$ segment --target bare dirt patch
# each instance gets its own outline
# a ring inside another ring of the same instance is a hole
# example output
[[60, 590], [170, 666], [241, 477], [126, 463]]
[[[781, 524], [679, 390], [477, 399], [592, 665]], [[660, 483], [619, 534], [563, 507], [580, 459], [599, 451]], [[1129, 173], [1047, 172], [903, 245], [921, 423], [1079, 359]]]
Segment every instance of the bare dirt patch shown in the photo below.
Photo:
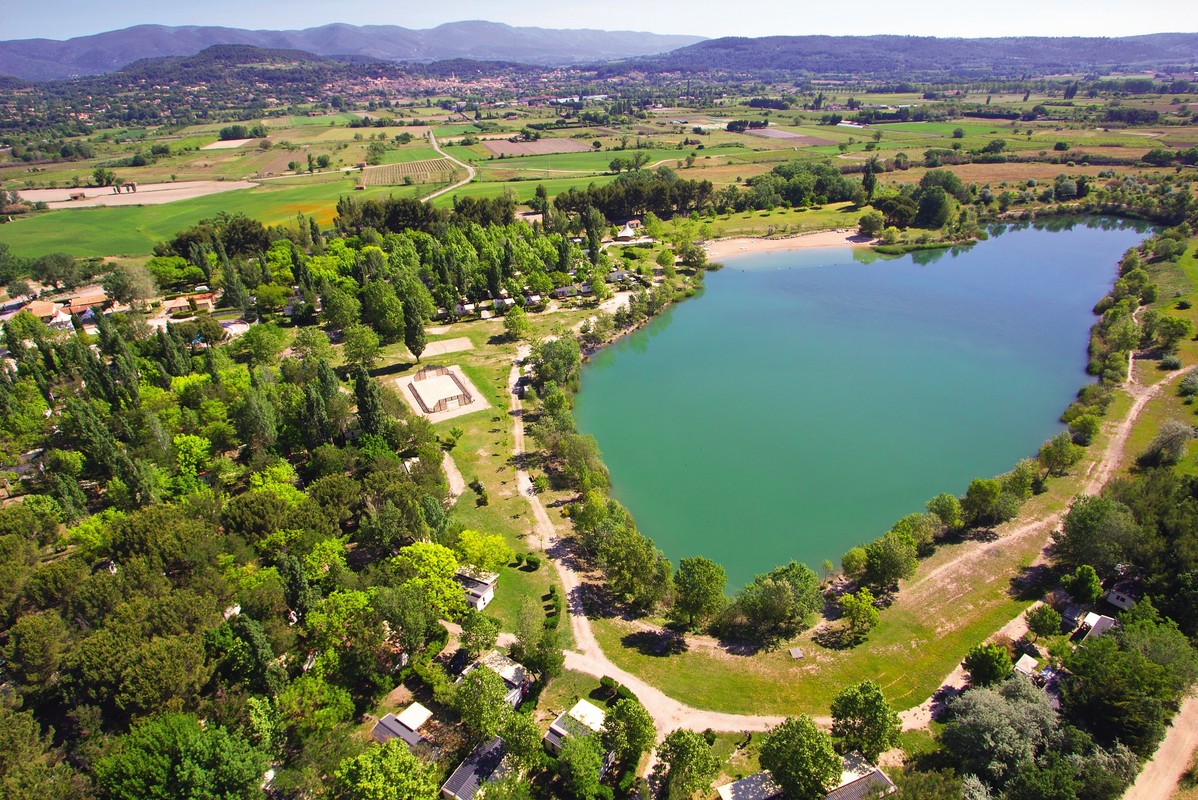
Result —
[[238, 148], [254, 140], [252, 139], [231, 139], [227, 140], [220, 140], [204, 146], [199, 149], [203, 150], [216, 150], [233, 149]]
[[575, 152], [585, 152], [593, 149], [589, 143], [572, 139], [553, 138], [527, 142], [493, 141], [484, 141], [484, 147], [496, 156], [514, 157]]
[[[180, 181], [175, 183], [139, 184], [136, 192], [124, 191], [118, 194], [110, 187], [98, 187], [26, 190], [19, 192], [22, 198], [31, 202], [45, 201], [51, 209], [104, 206], [154, 205], [195, 198], [212, 194], [255, 187], [259, 184], [247, 181]], [[70, 200], [71, 194], [84, 194], [84, 200]]]
[[788, 144], [799, 146], [823, 146], [837, 144], [833, 141], [777, 128], [745, 130], [745, 134], [761, 138], [783, 140]]
[[450, 353], [464, 351], [473, 349], [473, 344], [469, 338], [465, 337], [457, 337], [459, 338], [429, 342], [421, 355], [425, 358], [432, 358]]

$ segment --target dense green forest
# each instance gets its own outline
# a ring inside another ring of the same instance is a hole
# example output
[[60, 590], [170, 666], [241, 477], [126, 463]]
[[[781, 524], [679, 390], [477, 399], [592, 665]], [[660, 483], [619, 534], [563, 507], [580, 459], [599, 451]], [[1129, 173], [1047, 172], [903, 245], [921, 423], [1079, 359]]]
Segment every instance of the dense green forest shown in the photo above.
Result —
[[[533, 343], [528, 421], [546, 479], [572, 496], [573, 554], [601, 572], [613, 607], [765, 649], [787, 639], [827, 608], [826, 586], [809, 566], [792, 562], [761, 574], [729, 599], [722, 567], [699, 557], [671, 564], [613, 497], [596, 442], [576, 430], [570, 409], [582, 355], [695, 291], [702, 281], [704, 214], [720, 203], [742, 208], [871, 201], [885, 228], [941, 228], [959, 240], [977, 238], [1002, 212], [1002, 198], [936, 169], [910, 188], [885, 190], [827, 165], [782, 164], [731, 196], [659, 169], [538, 201], [546, 218], [534, 227], [514, 220], [512, 199], [460, 200], [444, 212], [410, 199], [341, 199], [332, 232], [299, 215], [292, 225], [269, 229], [240, 214], [211, 218], [164, 241], [145, 267], [0, 256], [6, 282], [32, 277], [75, 286], [95, 274], [136, 308], [155, 285], [170, 291], [205, 282], [254, 326], [231, 342], [211, 315], [151, 330], [137, 311], [96, 317], [97, 333], [52, 330], [26, 311], [6, 323], [3, 340], [13, 363], [0, 374], [0, 440], [11, 502], [0, 510], [0, 666], [7, 690], [0, 705], [0, 797], [258, 797], [268, 767], [280, 796], [433, 798], [446, 765], [498, 733], [528, 780], [495, 789], [501, 797], [637, 797], [636, 764], [653, 742], [652, 722], [631, 694], [615, 686], [602, 746], [617, 754], [617, 769], [599, 783], [600, 741], [581, 737], [550, 762], [531, 716], [507, 710], [498, 678], [483, 669], [455, 685], [439, 659], [453, 620], [470, 655], [496, 644], [499, 621], [466, 610], [454, 575], [461, 564], [491, 570], [515, 557], [504, 537], [471, 529], [451, 511], [439, 433], [373, 373], [383, 346], [400, 343], [419, 359], [430, 319], [466, 301], [525, 297], [588, 281], [599, 300], [616, 266], [639, 276], [626, 308], [587, 319], [577, 332]], [[939, 748], [901, 777], [920, 797], [1115, 798], [1155, 747], [1198, 671], [1191, 639], [1198, 631], [1198, 483], [1173, 469], [1193, 430], [1162, 432], [1133, 475], [1074, 503], [1054, 544], [1054, 577], [1077, 602], [1093, 601], [1096, 582], [1133, 574], [1146, 593], [1115, 633], [1076, 649], [1058, 638], [1048, 653], [1062, 672], [1059, 713], [1044, 693], [1013, 677], [1006, 648], [981, 646], [965, 660], [974, 686], [949, 708]], [[1076, 463], [1124, 379], [1130, 349], [1169, 359], [1193, 332], [1185, 320], [1147, 308], [1160, 294], [1153, 276], [1175, 267], [1193, 238], [1196, 208], [1185, 177], [1172, 174], [1089, 184], [1064, 175], [1039, 201], [1045, 213], [1103, 210], [1170, 224], [1126, 256], [1091, 337], [1091, 371], [1100, 378], [1064, 414], [1070, 428], [1003, 477], [976, 479], [961, 499], [943, 494], [843, 560], [854, 590], [835, 599], [847, 631], [838, 648], [859, 643], [880, 620], [877, 605], [937, 547], [1014, 517], [1022, 503]], [[798, 796], [826, 789], [839, 747], [876, 755], [897, 743], [897, 720], [876, 685], [847, 686], [834, 704], [831, 738], [805, 717], [789, 720], [764, 739], [759, 756]], [[456, 724], [434, 766], [396, 745], [366, 746], [356, 723], [401, 680], [421, 682]], [[676, 799], [707, 788], [715, 774], [708, 742], [698, 732], [674, 731], [659, 750], [663, 792]], [[563, 670], [560, 597], [553, 613], [522, 614], [511, 651], [545, 685]], [[610, 223], [643, 213], [645, 230], [671, 246], [652, 263], [638, 247], [602, 248]], [[513, 339], [528, 336], [523, 309], [504, 321]], [[390, 793], [365, 794], [378, 774], [391, 776]]]

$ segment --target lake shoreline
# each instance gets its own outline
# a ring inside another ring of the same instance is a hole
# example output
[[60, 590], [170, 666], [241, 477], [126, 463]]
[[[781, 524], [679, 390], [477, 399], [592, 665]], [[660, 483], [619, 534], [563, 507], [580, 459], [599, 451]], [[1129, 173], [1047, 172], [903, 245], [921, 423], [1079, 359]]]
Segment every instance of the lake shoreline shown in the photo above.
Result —
[[720, 259], [742, 254], [746, 254], [815, 248], [856, 247], [869, 247], [879, 240], [861, 234], [851, 227], [811, 232], [781, 237], [735, 237], [713, 240], [704, 244], [709, 259]]
[[[841, 255], [847, 257], [850, 251], [839, 248], [865, 245], [865, 236], [853, 241], [852, 236], [856, 231], [834, 230], [805, 235], [774, 239], [733, 237], [709, 243], [709, 249], [713, 249], [712, 245], [719, 245], [722, 253], [768, 254], [772, 255], [788, 251], [798, 251], [824, 249], [838, 250]], [[643, 320], [631, 328], [621, 330], [593, 349], [589, 348], [583, 353], [588, 363], [592, 363], [601, 352], [643, 330], [653, 318]], [[976, 467], [977, 474], [990, 474], [990, 468], [998, 472], [1018, 459], [1018, 454], [1012, 456], [1010, 461], [1002, 461], [1000, 466]], [[921, 496], [930, 496], [953, 481], [946, 475], [945, 481], [929, 488]], [[715, 555], [705, 552], [705, 556], [710, 557], [726, 566], [734, 560], [726, 558], [724, 554]], [[1084, 305], [1089, 320], [1093, 303], [1091, 297]], [[1070, 385], [1069, 390], [1070, 400], [1076, 395], [1077, 385]], [[824, 255], [811, 252], [806, 258], [824, 259]], [[1062, 406], [1054, 406], [1051, 416], [1056, 419]], [[1109, 284], [1104, 281], [1099, 293], [1109, 290]], [[666, 547], [673, 557], [677, 557], [681, 554]], [[608, 464], [608, 458], [614, 454], [605, 452], [604, 463]], [[613, 405], [622, 407], [628, 403], [620, 402]], [[805, 560], [820, 560], [812, 555]], [[835, 548], [840, 551], [836, 555], [843, 555], [843, 549]], [[644, 514], [634, 514], [639, 520]], [[662, 532], [654, 530], [660, 537]], [[829, 554], [829, 558], [837, 557]], [[953, 477], [960, 478], [955, 473]]]

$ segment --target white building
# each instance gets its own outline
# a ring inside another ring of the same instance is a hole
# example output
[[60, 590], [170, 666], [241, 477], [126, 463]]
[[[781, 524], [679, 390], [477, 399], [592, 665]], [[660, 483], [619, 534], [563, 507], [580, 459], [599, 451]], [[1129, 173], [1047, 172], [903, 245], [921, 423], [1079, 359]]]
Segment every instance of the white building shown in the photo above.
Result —
[[566, 739], [572, 736], [582, 736], [601, 733], [605, 719], [605, 712], [584, 699], [580, 699], [569, 711], [564, 712], [555, 719], [544, 737], [545, 746], [555, 755], [559, 754]]
[[499, 575], [495, 573], [483, 572], [466, 567], [462, 567], [456, 572], [455, 579], [465, 590], [467, 604], [477, 611], [482, 611], [494, 598], [496, 588]]

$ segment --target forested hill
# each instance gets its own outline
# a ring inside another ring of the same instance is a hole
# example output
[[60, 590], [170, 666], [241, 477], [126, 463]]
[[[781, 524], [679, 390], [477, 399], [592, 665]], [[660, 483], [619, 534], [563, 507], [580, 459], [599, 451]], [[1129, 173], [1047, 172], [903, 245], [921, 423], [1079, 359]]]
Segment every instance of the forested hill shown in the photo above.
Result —
[[699, 41], [701, 37], [628, 31], [564, 30], [512, 26], [482, 21], [447, 23], [424, 31], [388, 25], [360, 26], [337, 24], [293, 31], [259, 31], [207, 26], [178, 26], [144, 25], [61, 41], [42, 39], [0, 41], [0, 73], [37, 81], [111, 72], [143, 58], [192, 55], [216, 44], [242, 44], [266, 48], [301, 50], [318, 55], [356, 56], [395, 61], [428, 61], [462, 58], [554, 65], [640, 56], [662, 52]]
[[848, 75], [915, 79], [940, 76], [969, 78], [1018, 77], [1026, 74], [1144, 68], [1194, 68], [1198, 63], [1198, 33], [1165, 33], [1119, 38], [1078, 38], [1023, 37], [970, 39], [898, 36], [778, 36], [758, 38], [729, 37], [704, 41], [666, 53], [598, 67], [601, 77], [627, 72], [772, 74], [783, 73], [828, 76]]

